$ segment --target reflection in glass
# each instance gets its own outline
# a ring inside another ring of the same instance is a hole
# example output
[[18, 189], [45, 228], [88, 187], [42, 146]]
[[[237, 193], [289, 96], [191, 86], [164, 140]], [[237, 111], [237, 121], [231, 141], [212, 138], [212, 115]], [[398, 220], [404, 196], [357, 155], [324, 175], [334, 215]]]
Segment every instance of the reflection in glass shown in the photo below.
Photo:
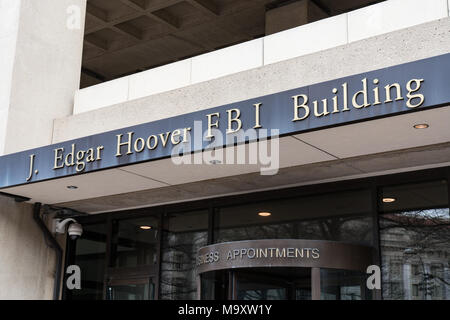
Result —
[[[221, 208], [216, 217], [215, 243], [230, 241], [264, 239], [305, 239], [343, 241], [372, 245], [373, 244], [371, 208], [371, 193], [366, 190], [340, 192], [336, 193], [270, 201]], [[260, 212], [271, 212], [270, 216], [263, 217], [258, 214]]]
[[142, 283], [114, 285], [109, 286], [107, 290], [108, 300], [154, 300], [154, 284], [149, 282], [142, 282]]
[[81, 290], [70, 290], [69, 297], [74, 300], [99, 300], [103, 299], [103, 286], [105, 266], [106, 238], [106, 224], [93, 224], [91, 225], [83, 225], [83, 235], [76, 242], [75, 258], [74, 263], [80, 267], [82, 273], [81, 280]]
[[396, 186], [383, 188], [382, 197], [392, 196], [397, 200], [392, 203], [383, 203], [380, 198], [380, 205], [385, 213], [380, 216], [380, 232], [382, 263], [383, 291], [383, 298], [396, 300], [411, 299], [450, 299], [450, 274], [449, 270], [450, 250], [450, 218], [448, 206], [448, 193], [446, 181], [437, 181], [424, 183]]
[[113, 227], [114, 228], [113, 235], [112, 258], [113, 266], [117, 268], [124, 267], [133, 267], [145, 265], [153, 265], [157, 264], [158, 224], [158, 220], [153, 217], [144, 217], [146, 218], [131, 219], [115, 221]]
[[321, 268], [320, 273], [321, 296], [321, 300], [366, 300], [371, 299], [371, 294], [366, 286], [367, 275], [361, 272], [355, 271]]
[[229, 284], [231, 272], [227, 270], [223, 270], [219, 271], [214, 271], [208, 272], [201, 274], [201, 300], [227, 300], [229, 297]]
[[[208, 272], [201, 275], [201, 299], [212, 300], [236, 299], [239, 300], [311, 300], [311, 268], [290, 268], [268, 267], [266, 268], [260, 268], [225, 270]], [[229, 287], [230, 282], [234, 283], [236, 287]]]
[[164, 227], [162, 245], [162, 252], [160, 289], [161, 291], [160, 295], [161, 299], [179, 299], [192, 300], [197, 299], [197, 287], [195, 267], [197, 251], [202, 247], [207, 245], [208, 235], [208, 210], [185, 213], [176, 213], [168, 214], [164, 219]]

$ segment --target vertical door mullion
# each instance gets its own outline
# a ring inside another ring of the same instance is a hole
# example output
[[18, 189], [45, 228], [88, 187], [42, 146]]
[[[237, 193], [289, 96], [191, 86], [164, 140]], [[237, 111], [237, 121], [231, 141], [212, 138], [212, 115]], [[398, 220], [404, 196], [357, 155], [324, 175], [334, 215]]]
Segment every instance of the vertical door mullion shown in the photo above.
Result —
[[312, 300], [320, 300], [321, 294], [320, 275], [320, 268], [314, 267], [313, 267], [311, 271], [311, 282], [312, 296]]

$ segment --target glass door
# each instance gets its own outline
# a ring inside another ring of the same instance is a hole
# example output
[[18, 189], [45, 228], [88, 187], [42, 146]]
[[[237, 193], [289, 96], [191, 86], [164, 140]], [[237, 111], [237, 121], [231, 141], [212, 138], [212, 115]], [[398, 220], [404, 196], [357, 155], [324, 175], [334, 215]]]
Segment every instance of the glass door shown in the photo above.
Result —
[[155, 286], [152, 278], [142, 278], [140, 279], [118, 279], [110, 280], [107, 289], [107, 300], [155, 300]]
[[357, 271], [321, 268], [291, 267], [264, 267], [262, 268], [246, 268], [208, 272], [201, 275], [201, 299], [210, 300], [310, 300], [372, 300], [372, 292], [366, 288], [367, 274]]
[[238, 300], [311, 300], [311, 268], [254, 268], [251, 270], [238, 270], [234, 272], [235, 282], [233, 297]]
[[321, 300], [367, 300], [371, 299], [371, 294], [367, 288], [366, 283], [366, 279], [367, 275], [361, 272], [345, 270], [321, 268], [320, 271], [320, 284]]

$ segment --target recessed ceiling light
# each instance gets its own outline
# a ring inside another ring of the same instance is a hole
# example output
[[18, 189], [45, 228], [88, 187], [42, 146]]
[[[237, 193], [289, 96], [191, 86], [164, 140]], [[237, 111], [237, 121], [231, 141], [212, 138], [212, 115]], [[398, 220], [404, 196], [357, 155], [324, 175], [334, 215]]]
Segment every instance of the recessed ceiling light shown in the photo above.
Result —
[[425, 129], [429, 128], [429, 125], [425, 123], [421, 124], [418, 124], [414, 125], [414, 128], [417, 129]]
[[259, 212], [258, 215], [264, 217], [272, 216], [271, 215], [271, 213], [269, 212]]
[[383, 202], [386, 203], [392, 203], [396, 201], [396, 198], [390, 197], [385, 197], [387, 198], [383, 198]]
[[76, 186], [70, 185], [72, 186], [67, 186], [67, 189], [74, 190], [79, 188]]
[[149, 230], [153, 228], [150, 226], [140, 226], [140, 229], [145, 230]]

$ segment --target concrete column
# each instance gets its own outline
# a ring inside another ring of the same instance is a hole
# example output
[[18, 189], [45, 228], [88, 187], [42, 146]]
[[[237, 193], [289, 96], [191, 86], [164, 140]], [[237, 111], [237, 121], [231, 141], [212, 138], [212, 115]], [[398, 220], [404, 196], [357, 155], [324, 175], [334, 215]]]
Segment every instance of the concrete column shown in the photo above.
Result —
[[53, 250], [47, 246], [41, 231], [33, 219], [33, 205], [26, 203], [18, 203], [14, 199], [5, 197], [0, 195], [0, 300], [29, 299], [52, 299], [55, 267], [55, 255]]
[[411, 284], [411, 264], [404, 264], [403, 267], [403, 281], [404, 299], [406, 300], [410, 300], [412, 299]]
[[73, 108], [73, 99], [75, 91], [79, 86], [80, 77], [86, 0], [0, 0], [0, 147], [0, 155], [16, 152], [49, 144], [52, 140], [53, 123], [54, 119], [71, 115]]

